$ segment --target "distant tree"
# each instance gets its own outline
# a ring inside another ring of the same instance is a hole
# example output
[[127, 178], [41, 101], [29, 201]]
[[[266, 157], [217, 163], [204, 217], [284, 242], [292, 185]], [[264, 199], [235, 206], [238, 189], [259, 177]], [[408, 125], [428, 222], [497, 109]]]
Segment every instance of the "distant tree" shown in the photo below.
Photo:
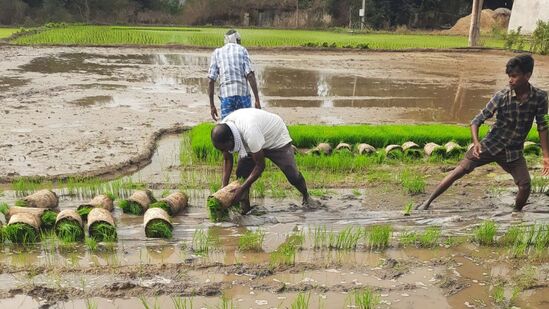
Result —
[[26, 12], [28, 5], [20, 0], [0, 0], [0, 24], [11, 25], [15, 24], [20, 23], [24, 20]]

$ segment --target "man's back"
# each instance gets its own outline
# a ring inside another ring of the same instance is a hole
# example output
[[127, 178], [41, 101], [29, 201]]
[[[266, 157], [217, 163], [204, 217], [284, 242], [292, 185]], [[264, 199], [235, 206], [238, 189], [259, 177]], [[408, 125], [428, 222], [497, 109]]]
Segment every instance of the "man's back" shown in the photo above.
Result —
[[209, 71], [209, 78], [213, 80], [217, 80], [219, 76], [220, 88], [220, 97], [242, 96], [246, 96], [250, 95], [247, 84], [246, 76], [253, 71], [247, 50], [239, 44], [229, 43], [214, 51], [211, 58], [211, 63]]

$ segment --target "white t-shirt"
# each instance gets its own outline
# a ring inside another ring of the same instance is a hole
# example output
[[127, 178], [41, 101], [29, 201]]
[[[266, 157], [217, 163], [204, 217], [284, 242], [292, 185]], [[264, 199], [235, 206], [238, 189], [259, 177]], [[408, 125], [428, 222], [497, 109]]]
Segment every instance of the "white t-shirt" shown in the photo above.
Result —
[[246, 151], [250, 153], [256, 153], [263, 149], [278, 149], [283, 147], [292, 141], [286, 126], [281, 117], [277, 115], [260, 109], [250, 108], [244, 108], [235, 111], [228, 115], [221, 123], [232, 122], [237, 128], [240, 133]]

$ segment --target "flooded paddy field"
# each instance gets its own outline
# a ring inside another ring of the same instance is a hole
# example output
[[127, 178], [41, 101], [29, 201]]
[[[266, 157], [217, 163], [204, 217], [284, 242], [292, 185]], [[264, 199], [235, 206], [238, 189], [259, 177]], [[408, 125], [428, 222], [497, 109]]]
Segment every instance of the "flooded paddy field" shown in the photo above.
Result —
[[[511, 178], [494, 165], [481, 168], [455, 185], [433, 204], [433, 210], [403, 215], [403, 204], [421, 202], [456, 162], [385, 164], [335, 177], [307, 170], [305, 176], [321, 208], [303, 209], [296, 191], [290, 188], [279, 172], [270, 166], [266, 182], [253, 193], [255, 209], [247, 216], [233, 215], [231, 222], [210, 223], [205, 207], [206, 199], [220, 179], [220, 167], [193, 161], [183, 130], [209, 120], [206, 92], [209, 51], [136, 48], [41, 48], [1, 46], [0, 93], [2, 121], [0, 135], [0, 201], [12, 205], [34, 186], [8, 184], [22, 176], [41, 176], [45, 181], [40, 185], [52, 189], [60, 196], [59, 209], [75, 208], [97, 194], [114, 189], [119, 197], [127, 197], [136, 187], [149, 187], [157, 198], [181, 188], [189, 195], [189, 206], [175, 217], [172, 240], [147, 239], [144, 232], [143, 217], [125, 214], [117, 207], [114, 212], [118, 235], [116, 244], [64, 244], [48, 236], [39, 243], [22, 246], [9, 243], [0, 246], [0, 308], [191, 308], [238, 308], [353, 308], [371, 292], [378, 308], [491, 308], [498, 307], [545, 308], [549, 302], [549, 279], [548, 248], [517, 248], [503, 243], [512, 227], [549, 225], [549, 196], [537, 190], [522, 213], [511, 213], [515, 190]], [[303, 52], [252, 50], [264, 108], [279, 114], [290, 124], [411, 123], [448, 123], [467, 124], [494, 92], [507, 85], [503, 66], [512, 54], [492, 51], [471, 52], [399, 53]], [[405, 191], [396, 178], [405, 169], [425, 176], [426, 191], [412, 195]], [[543, 89], [549, 88], [549, 58], [537, 56], [533, 83]], [[497, 244], [480, 244], [477, 234], [486, 220], [495, 223]], [[99, 184], [76, 186], [69, 182], [47, 182], [65, 177], [103, 176]], [[254, 251], [242, 249], [242, 239], [249, 234], [263, 235]], [[528, 158], [532, 175], [540, 174], [539, 158]], [[386, 244], [375, 241], [376, 228], [385, 229]]]

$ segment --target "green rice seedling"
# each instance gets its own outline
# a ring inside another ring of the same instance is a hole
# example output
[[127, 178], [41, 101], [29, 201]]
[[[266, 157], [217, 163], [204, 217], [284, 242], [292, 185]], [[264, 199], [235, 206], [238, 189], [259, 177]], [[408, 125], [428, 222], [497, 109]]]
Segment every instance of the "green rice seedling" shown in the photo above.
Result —
[[196, 230], [193, 234], [192, 243], [192, 247], [191, 247], [194, 253], [201, 256], [207, 256], [210, 250], [211, 251], [213, 247], [213, 239], [205, 231], [201, 230]]
[[399, 180], [402, 186], [408, 193], [413, 195], [425, 192], [425, 188], [426, 184], [421, 174], [412, 172], [411, 170], [405, 169], [399, 176]]
[[304, 236], [300, 233], [294, 233], [289, 236], [285, 242], [280, 245], [277, 249], [270, 254], [270, 263], [271, 267], [274, 267], [282, 265], [294, 265], [297, 251], [303, 244], [304, 240]]
[[438, 243], [439, 239], [441, 235], [441, 231], [440, 227], [428, 227], [424, 232], [420, 234], [418, 238], [418, 242], [420, 247], [429, 248], [435, 247]]
[[444, 242], [444, 245], [447, 247], [455, 247], [461, 245], [467, 241], [466, 237], [454, 236], [448, 236]]
[[63, 220], [58, 223], [55, 229], [55, 233], [59, 239], [65, 243], [70, 243], [80, 241], [84, 239], [84, 231], [80, 224], [74, 221], [70, 220]]
[[128, 200], [119, 200], [118, 205], [118, 207], [122, 209], [124, 213], [130, 214], [133, 215], [143, 215], [144, 212], [142, 207], [137, 202]]
[[406, 203], [403, 209], [403, 215], [406, 216], [410, 216], [414, 206], [414, 203], [412, 201], [408, 201], [410, 202]]
[[37, 242], [39, 239], [39, 233], [31, 226], [27, 224], [21, 223], [13, 223], [15, 224], [10, 224], [4, 227], [4, 231], [5, 237], [13, 243], [22, 244], [28, 244]]
[[258, 231], [246, 231], [246, 233], [239, 238], [239, 242], [238, 247], [240, 251], [261, 251], [262, 249], [262, 245], [264, 240], [265, 234], [266, 233], [261, 230], [256, 230]]
[[499, 285], [494, 286], [491, 293], [491, 296], [494, 301], [495, 304], [500, 305], [504, 304], [506, 299], [505, 298], [504, 291], [505, 293], [504, 286], [501, 284], [497, 284]]
[[488, 220], [481, 222], [481, 225], [474, 230], [474, 239], [478, 244], [483, 245], [493, 245], [495, 242], [495, 238], [497, 230], [497, 225], [492, 221]]
[[153, 304], [149, 304], [149, 303], [145, 297], [144, 296], [140, 296], [139, 298], [144, 308], [145, 309], [161, 309], [161, 307], [159, 303], [157, 298], [155, 298], [155, 300]]
[[85, 205], [87, 206], [83, 206], [77, 209], [77, 213], [81, 216], [82, 220], [86, 221], [89, 214], [94, 207], [90, 205]]
[[362, 237], [364, 232], [360, 229], [350, 226], [345, 228], [341, 231], [337, 233], [333, 233], [333, 232], [329, 234], [329, 243], [328, 248], [336, 250], [355, 250], [357, 246], [359, 241]]
[[209, 219], [213, 222], [217, 222], [228, 221], [230, 218], [229, 208], [223, 208], [220, 201], [218, 200], [214, 197], [209, 197], [207, 201], [207, 206], [209, 217]]
[[353, 293], [349, 295], [350, 301], [353, 308], [368, 309], [372, 309], [376, 307], [380, 302], [380, 296], [373, 291], [369, 289], [363, 289], [361, 290], [357, 290], [353, 292]]
[[499, 244], [503, 246], [512, 246], [518, 241], [524, 237], [524, 228], [519, 226], [511, 226], [506, 232], [498, 241]]
[[5, 216], [7, 215], [9, 211], [9, 207], [7, 203], [3, 202], [1, 203], [0, 204], [0, 213], [4, 214]]
[[172, 211], [169, 205], [166, 201], [158, 201], [154, 203], [153, 203], [148, 207], [151, 208], [160, 208], [164, 210], [171, 216], [173, 215], [172, 212]]
[[19, 199], [15, 201], [15, 206], [22, 207], [27, 207], [28, 205], [28, 203], [24, 200]]
[[57, 214], [55, 211], [49, 210], [45, 210], [41, 216], [40, 218], [41, 220], [41, 229], [45, 230], [49, 230], [53, 228], [55, 225]]
[[534, 176], [531, 183], [532, 189], [532, 193], [547, 194], [549, 194], [549, 177], [541, 176]]
[[193, 309], [193, 302], [192, 298], [175, 297], [171, 297], [172, 302], [175, 309]]
[[117, 239], [117, 232], [115, 227], [105, 222], [96, 222], [89, 227], [89, 237], [93, 239], [98, 242], [115, 242]]
[[151, 220], [147, 225], [145, 229], [145, 233], [147, 237], [154, 238], [161, 238], [168, 239], [172, 238], [173, 230], [173, 226], [167, 222], [163, 220], [157, 219]]
[[306, 293], [300, 292], [297, 296], [293, 303], [291, 305], [291, 309], [309, 309], [310, 297], [311, 296], [310, 293]]
[[221, 298], [220, 303], [217, 307], [219, 309], [235, 309], [237, 308], [233, 301], [224, 294], [223, 294]]
[[96, 251], [98, 247], [97, 242], [95, 239], [95, 238], [88, 237], [86, 238], [85, 239], [85, 246], [91, 251]]
[[392, 232], [392, 227], [389, 225], [374, 225], [364, 231], [367, 239], [368, 246], [372, 249], [384, 249], [388, 247]]
[[319, 249], [328, 247], [329, 243], [328, 238], [328, 233], [325, 225], [321, 226], [316, 226], [312, 233], [313, 247], [315, 249]]
[[419, 235], [415, 232], [404, 232], [400, 237], [399, 239], [399, 243], [403, 246], [415, 245], [418, 240]]

